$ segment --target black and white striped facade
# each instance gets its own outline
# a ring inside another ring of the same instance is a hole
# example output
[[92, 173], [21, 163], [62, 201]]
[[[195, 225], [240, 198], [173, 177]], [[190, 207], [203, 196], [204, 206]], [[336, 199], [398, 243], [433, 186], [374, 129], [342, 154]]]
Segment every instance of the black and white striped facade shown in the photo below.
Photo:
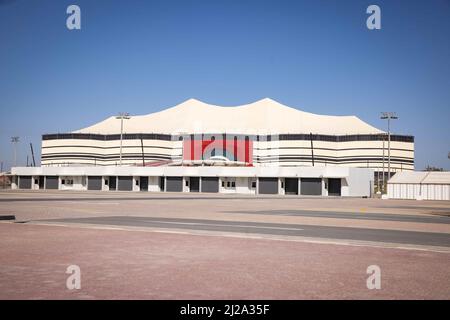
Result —
[[[280, 135], [247, 135], [253, 142], [253, 164], [258, 165], [281, 166], [312, 166], [313, 160], [315, 166], [325, 166], [330, 165], [373, 168], [377, 171], [382, 170], [383, 164], [383, 144], [384, 146], [384, 165], [387, 169], [387, 138], [385, 134], [335, 136], [316, 134], [311, 135], [307, 134], [282, 134]], [[107, 135], [76, 133], [68, 134], [53, 134], [43, 135], [42, 146], [42, 157], [41, 162], [43, 166], [72, 166], [76, 165], [97, 166], [114, 166], [119, 164], [120, 152], [120, 134]], [[151, 134], [123, 134], [122, 163], [126, 165], [141, 165], [143, 157], [145, 162], [169, 162], [181, 160], [183, 151], [180, 139], [187, 138], [177, 135]], [[391, 135], [391, 171], [397, 171], [414, 170], [414, 140], [413, 136]], [[210, 136], [220, 136], [223, 134], [210, 134]]]

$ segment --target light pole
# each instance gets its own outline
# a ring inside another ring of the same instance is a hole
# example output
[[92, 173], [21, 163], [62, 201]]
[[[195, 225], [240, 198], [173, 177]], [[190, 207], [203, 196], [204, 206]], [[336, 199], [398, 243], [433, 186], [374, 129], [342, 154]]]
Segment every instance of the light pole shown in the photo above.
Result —
[[122, 147], [123, 129], [123, 122], [124, 118], [126, 120], [130, 119], [130, 117], [128, 113], [121, 112], [117, 117], [116, 115], [116, 119], [120, 119], [121, 121], [120, 141], [120, 158], [119, 165], [122, 166]]
[[11, 137], [11, 142], [13, 143], [14, 149], [14, 166], [17, 166], [17, 144], [19, 141], [19, 137], [17, 136], [13, 136], [15, 137]]
[[383, 135], [383, 143], [382, 150], [383, 148], [382, 163], [382, 175], [383, 173], [382, 180], [382, 191], [384, 191], [385, 187], [385, 142], [386, 138], [384, 133]]
[[390, 120], [393, 119], [393, 120], [398, 119], [397, 114], [396, 116], [395, 112], [382, 112], [382, 114], [380, 118], [384, 120], [387, 119], [388, 121], [388, 181], [390, 178], [390, 143], [391, 139], [390, 132]]

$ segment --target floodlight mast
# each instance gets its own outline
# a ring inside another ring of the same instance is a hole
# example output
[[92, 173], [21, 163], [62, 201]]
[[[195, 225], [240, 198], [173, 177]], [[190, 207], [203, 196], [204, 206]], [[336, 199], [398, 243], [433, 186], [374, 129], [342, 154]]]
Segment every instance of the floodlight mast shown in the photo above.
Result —
[[12, 137], [11, 138], [11, 142], [13, 143], [14, 149], [14, 166], [17, 166], [17, 143], [20, 142], [20, 137], [16, 136]]
[[[388, 180], [389, 180], [391, 176], [390, 173], [390, 144], [391, 140], [390, 129], [390, 122], [391, 118], [393, 120], [398, 119], [398, 117], [395, 112], [382, 112], [381, 115], [380, 119], [386, 120], [387, 118], [388, 126]], [[383, 178], [384, 176], [384, 171], [383, 173]]]
[[119, 165], [122, 166], [122, 149], [123, 131], [123, 120], [127, 120], [131, 118], [128, 113], [122, 112], [120, 112], [116, 118], [121, 120], [121, 124], [120, 139], [120, 158]]

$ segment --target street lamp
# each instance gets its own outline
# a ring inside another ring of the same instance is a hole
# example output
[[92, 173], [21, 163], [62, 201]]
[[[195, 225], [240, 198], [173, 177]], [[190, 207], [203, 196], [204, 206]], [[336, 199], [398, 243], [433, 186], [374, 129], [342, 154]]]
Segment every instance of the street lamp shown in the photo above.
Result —
[[130, 119], [130, 117], [128, 113], [120, 112], [118, 116], [116, 116], [116, 119], [120, 119], [121, 121], [120, 141], [120, 166], [122, 166], [122, 147], [123, 129], [123, 122], [124, 118], [126, 120]]
[[11, 142], [13, 143], [14, 149], [14, 166], [17, 166], [17, 144], [19, 141], [19, 137], [17, 136], [13, 136], [15, 137], [11, 137]]
[[[382, 112], [381, 115], [380, 119], [386, 120], [387, 118], [388, 122], [388, 181], [390, 178], [390, 143], [391, 139], [390, 132], [390, 122], [391, 118], [393, 120], [398, 119], [398, 118], [395, 112]], [[383, 175], [384, 177], [384, 173], [383, 171]]]

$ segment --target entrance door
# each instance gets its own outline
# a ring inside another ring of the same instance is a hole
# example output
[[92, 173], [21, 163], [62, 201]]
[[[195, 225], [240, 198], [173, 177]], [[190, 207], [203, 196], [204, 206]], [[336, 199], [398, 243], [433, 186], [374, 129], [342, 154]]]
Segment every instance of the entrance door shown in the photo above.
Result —
[[285, 194], [288, 195], [298, 195], [298, 178], [285, 178]]
[[39, 189], [42, 190], [44, 189], [45, 184], [45, 180], [44, 176], [39, 176], [38, 185], [39, 185]]
[[159, 185], [160, 191], [163, 191], [161, 192], [165, 191], [165, 177], [159, 177]]
[[341, 196], [341, 179], [337, 178], [329, 178], [328, 181], [328, 195], [333, 196]]
[[200, 181], [199, 177], [190, 177], [190, 192], [199, 192], [200, 182]]
[[148, 177], [140, 177], [140, 191], [148, 191]]
[[110, 176], [109, 179], [109, 190], [112, 191], [116, 191], [117, 185], [117, 180], [116, 176]]

